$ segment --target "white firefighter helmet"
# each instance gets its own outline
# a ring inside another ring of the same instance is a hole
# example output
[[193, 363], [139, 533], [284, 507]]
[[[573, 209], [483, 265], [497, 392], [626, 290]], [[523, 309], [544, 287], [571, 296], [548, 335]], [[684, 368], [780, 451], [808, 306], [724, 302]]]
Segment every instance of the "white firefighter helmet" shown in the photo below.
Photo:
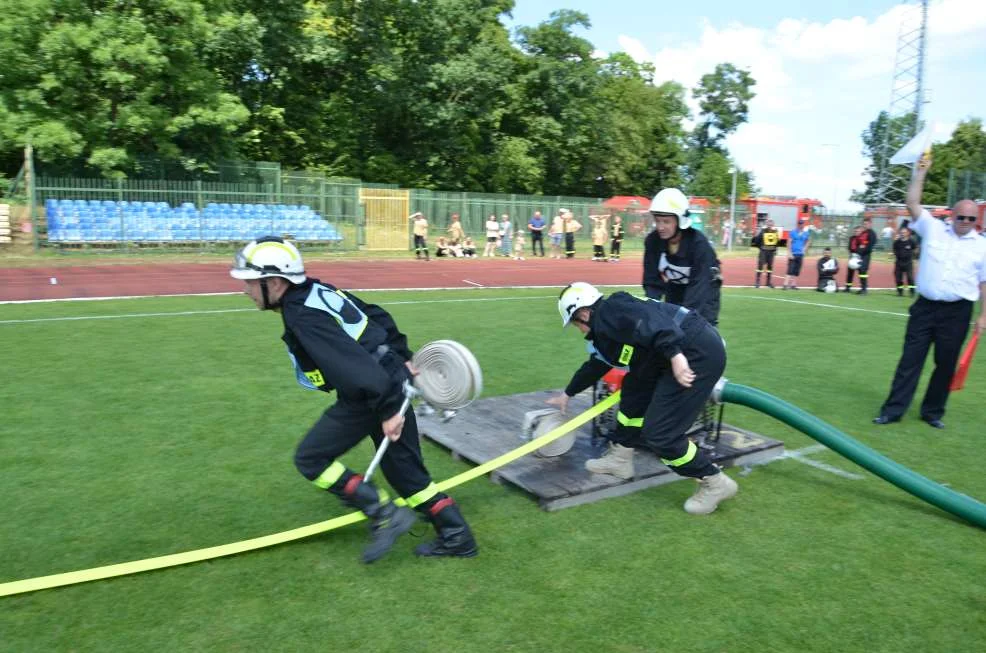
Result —
[[234, 257], [234, 265], [229, 274], [234, 278], [243, 280], [281, 277], [294, 284], [302, 284], [306, 278], [302, 256], [294, 244], [279, 237], [267, 236], [247, 243]]
[[829, 293], [833, 293], [837, 292], [837, 284], [835, 280], [830, 279], [825, 282], [824, 292]]
[[573, 315], [579, 308], [588, 307], [593, 305], [602, 298], [602, 294], [591, 284], [584, 282], [573, 282], [562, 291], [558, 300], [558, 309], [563, 321], [563, 327], [568, 325]]
[[651, 202], [650, 209], [651, 214], [659, 213], [666, 214], [672, 214], [678, 216], [678, 225], [681, 230], [690, 228], [692, 224], [692, 220], [689, 213], [689, 201], [682, 191], [676, 188], [665, 188], [656, 194]]
[[849, 258], [847, 265], [849, 269], [856, 270], [860, 268], [862, 261], [861, 257], [856, 253], [852, 253]]

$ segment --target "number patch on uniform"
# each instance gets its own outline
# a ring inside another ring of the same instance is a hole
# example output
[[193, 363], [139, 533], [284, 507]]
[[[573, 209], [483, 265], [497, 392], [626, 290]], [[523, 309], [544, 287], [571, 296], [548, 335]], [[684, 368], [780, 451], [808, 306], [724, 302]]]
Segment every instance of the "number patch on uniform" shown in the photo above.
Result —
[[324, 378], [319, 370], [316, 370], [304, 373], [311, 383], [318, 387], [324, 386], [325, 382]]
[[628, 365], [633, 355], [634, 347], [629, 345], [623, 345], [618, 361], [622, 365]]

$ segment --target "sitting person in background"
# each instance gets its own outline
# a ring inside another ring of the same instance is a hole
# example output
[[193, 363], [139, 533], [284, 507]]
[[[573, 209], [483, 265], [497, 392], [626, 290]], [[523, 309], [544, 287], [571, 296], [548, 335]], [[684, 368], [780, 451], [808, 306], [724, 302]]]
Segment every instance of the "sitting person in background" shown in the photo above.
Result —
[[435, 255], [438, 257], [446, 257], [451, 255], [448, 242], [446, 238], [443, 236], [438, 238], [436, 246], [436, 250]]
[[817, 291], [822, 292], [837, 292], [837, 282], [835, 277], [839, 270], [838, 261], [831, 256], [831, 248], [826, 247], [823, 251], [823, 255], [817, 262], [818, 279], [817, 284]]
[[462, 244], [462, 249], [464, 256], [474, 258], [477, 256], [476, 251], [476, 247], [471, 237], [467, 236], [464, 240]]
[[453, 240], [449, 243], [448, 248], [451, 256], [456, 257], [464, 257], [465, 255], [463, 249], [458, 240]]

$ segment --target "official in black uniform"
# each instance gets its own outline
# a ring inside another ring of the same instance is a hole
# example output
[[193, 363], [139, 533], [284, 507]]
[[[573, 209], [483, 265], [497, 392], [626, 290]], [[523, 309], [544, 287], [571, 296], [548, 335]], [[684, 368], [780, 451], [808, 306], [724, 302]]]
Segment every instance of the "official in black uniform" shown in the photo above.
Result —
[[913, 261], [917, 254], [918, 244], [907, 227], [901, 227], [893, 244], [893, 252], [895, 259], [895, 265], [894, 270], [897, 294], [903, 297], [905, 286], [911, 296], [915, 296], [915, 288], [913, 270]]
[[[691, 514], [707, 514], [713, 512], [720, 502], [737, 494], [737, 484], [720, 470], [705, 453], [686, 437], [686, 431], [693, 424], [723, 373], [726, 362], [724, 344], [717, 330], [696, 312], [673, 304], [635, 297], [625, 292], [616, 292], [605, 299], [590, 283], [576, 282], [564, 288], [557, 303], [564, 325], [572, 323], [585, 334], [590, 357], [575, 373], [564, 392], [547, 401], [565, 412], [569, 398], [593, 385], [612, 367], [623, 366], [629, 370], [623, 382], [620, 409], [622, 415], [627, 404], [643, 405], [644, 409], [634, 421], [640, 429], [642, 445], [653, 451], [677, 474], [699, 480], [699, 490], [685, 502], [684, 509]], [[625, 419], [620, 419], [620, 427], [627, 425]]]
[[687, 197], [678, 189], [669, 188], [661, 190], [654, 198], [649, 209], [655, 221], [655, 229], [645, 239], [643, 274], [643, 288], [647, 297], [670, 302], [696, 311], [713, 326], [718, 324], [722, 280], [719, 260], [711, 244], [703, 233], [691, 228], [692, 220], [689, 214]]
[[858, 294], [863, 295], [868, 293], [868, 273], [872, 251], [874, 250], [877, 240], [876, 232], [871, 227], [871, 218], [865, 218], [862, 225], [862, 229], [857, 239], [857, 248], [856, 252], [860, 258], [860, 263], [858, 271], [861, 287]]
[[751, 246], [759, 247], [758, 261], [754, 287], [759, 288], [760, 284], [761, 273], [766, 273], [766, 287], [774, 288], [772, 281], [773, 264], [779, 242], [779, 234], [775, 228], [773, 220], [767, 219], [763, 228], [758, 231], [751, 241]]
[[[920, 418], [934, 428], [944, 429], [943, 417], [950, 390], [950, 385], [972, 317], [974, 305], [986, 292], [986, 241], [975, 232], [978, 205], [971, 199], [959, 200], [952, 209], [952, 223], [948, 224], [931, 216], [921, 203], [924, 182], [931, 159], [925, 154], [915, 167], [906, 198], [907, 209], [913, 220], [911, 227], [921, 237], [922, 259], [917, 276], [917, 298], [910, 308], [901, 356], [896, 368], [889, 393], [873, 423], [886, 424], [899, 421], [907, 410], [914, 396], [929, 349], [933, 344], [935, 367], [920, 407]], [[986, 327], [986, 303], [980, 301], [980, 313], [974, 324], [975, 333], [980, 334]]]
[[408, 364], [412, 356], [406, 339], [387, 312], [329, 284], [306, 277], [301, 255], [293, 244], [276, 237], [265, 237], [249, 243], [236, 254], [231, 276], [245, 281], [245, 291], [261, 310], [280, 311], [284, 327], [283, 337], [298, 381], [306, 389], [337, 392], [337, 400], [310, 429], [296, 450], [295, 465], [301, 474], [319, 488], [339, 496], [345, 504], [361, 510], [370, 520], [372, 540], [363, 553], [364, 562], [371, 563], [388, 552], [398, 537], [412, 528], [417, 519], [407, 507], [399, 507], [382, 491], [345, 466], [337, 459], [368, 435], [378, 448], [385, 436], [392, 441], [379, 466], [393, 488], [399, 492], [405, 505], [426, 515], [438, 532], [437, 540], [417, 546], [415, 553], [422, 556], [475, 556], [478, 550], [474, 538], [455, 501], [437, 489], [424, 465], [413, 410], [402, 416], [403, 384], [412, 375]]

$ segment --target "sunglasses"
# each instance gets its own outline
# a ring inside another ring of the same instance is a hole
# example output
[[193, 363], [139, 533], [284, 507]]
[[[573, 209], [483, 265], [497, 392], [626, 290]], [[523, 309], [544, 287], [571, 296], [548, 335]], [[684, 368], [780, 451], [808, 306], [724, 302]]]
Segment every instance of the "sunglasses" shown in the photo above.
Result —
[[959, 221], [976, 222], [978, 217], [974, 216], [970, 216], [956, 215], [953, 220]]

